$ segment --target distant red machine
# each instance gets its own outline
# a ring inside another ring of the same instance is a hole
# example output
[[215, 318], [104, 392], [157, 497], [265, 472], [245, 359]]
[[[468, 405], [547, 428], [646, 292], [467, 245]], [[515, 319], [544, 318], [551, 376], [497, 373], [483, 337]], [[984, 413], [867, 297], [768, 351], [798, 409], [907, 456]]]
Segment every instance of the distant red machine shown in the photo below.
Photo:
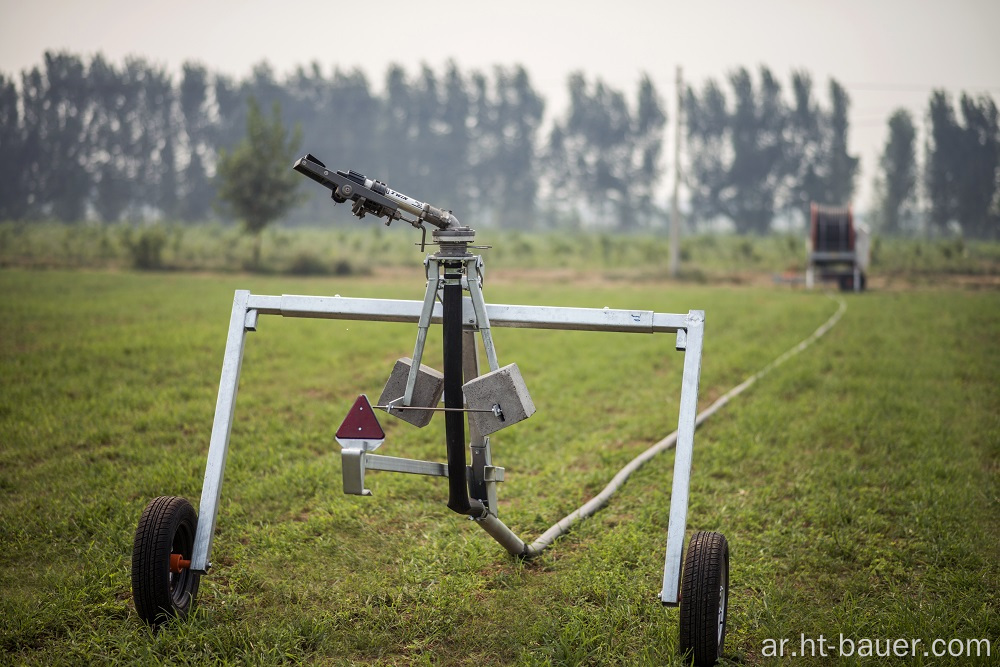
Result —
[[865, 287], [870, 253], [869, 233], [866, 228], [855, 223], [851, 206], [841, 207], [823, 206], [812, 202], [810, 206], [810, 229], [808, 265], [806, 275], [806, 287], [812, 287], [817, 277], [823, 281], [836, 281], [842, 290], [862, 291]]

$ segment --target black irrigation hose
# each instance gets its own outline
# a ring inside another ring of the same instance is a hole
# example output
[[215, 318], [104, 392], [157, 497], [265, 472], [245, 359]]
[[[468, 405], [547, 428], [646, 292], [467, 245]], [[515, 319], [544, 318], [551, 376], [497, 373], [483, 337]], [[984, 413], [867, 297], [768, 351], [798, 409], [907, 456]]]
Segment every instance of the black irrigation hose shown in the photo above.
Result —
[[465, 415], [462, 410], [464, 403], [462, 384], [463, 373], [462, 302], [462, 293], [460, 265], [445, 263], [443, 295], [443, 361], [445, 413], [447, 460], [449, 468], [449, 498], [447, 506], [455, 512], [477, 517], [484, 514], [484, 508], [481, 502], [475, 499], [470, 499], [466, 474], [465, 433]]

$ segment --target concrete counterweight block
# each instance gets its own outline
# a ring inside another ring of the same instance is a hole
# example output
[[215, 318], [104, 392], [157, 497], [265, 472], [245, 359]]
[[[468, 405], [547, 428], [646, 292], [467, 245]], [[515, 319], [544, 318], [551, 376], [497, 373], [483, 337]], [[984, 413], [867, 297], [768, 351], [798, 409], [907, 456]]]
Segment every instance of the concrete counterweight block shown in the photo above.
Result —
[[[443, 392], [444, 379], [442, 374], [431, 367], [421, 364], [419, 369], [410, 406], [434, 408], [438, 406]], [[378, 401], [378, 405], [385, 405], [404, 396], [408, 377], [413, 360], [408, 356], [397, 361]], [[430, 422], [434, 412], [430, 410], [394, 410], [385, 410], [393, 416], [419, 427], [424, 427]]]
[[[528, 418], [535, 412], [535, 407], [516, 364], [512, 364], [473, 379], [463, 386], [467, 409], [473, 410], [486, 410], [490, 412], [468, 412], [469, 420], [481, 435], [487, 435]], [[495, 413], [495, 407], [499, 405], [499, 414]]]

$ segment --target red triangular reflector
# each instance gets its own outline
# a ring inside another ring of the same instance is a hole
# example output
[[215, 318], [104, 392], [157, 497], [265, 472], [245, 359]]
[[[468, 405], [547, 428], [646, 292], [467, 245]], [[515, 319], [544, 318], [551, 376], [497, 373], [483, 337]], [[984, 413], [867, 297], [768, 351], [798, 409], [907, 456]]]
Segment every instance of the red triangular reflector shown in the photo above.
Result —
[[383, 440], [385, 435], [366, 396], [362, 394], [357, 399], [335, 434], [336, 439]]

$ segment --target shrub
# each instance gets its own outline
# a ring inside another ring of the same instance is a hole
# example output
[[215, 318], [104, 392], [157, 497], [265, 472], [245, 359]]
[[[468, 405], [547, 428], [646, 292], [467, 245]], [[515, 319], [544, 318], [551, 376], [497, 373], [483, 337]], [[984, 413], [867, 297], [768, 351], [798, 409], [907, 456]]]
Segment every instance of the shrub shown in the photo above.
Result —
[[162, 258], [163, 250], [168, 241], [166, 232], [158, 225], [143, 228], [136, 238], [133, 228], [127, 226], [123, 233], [123, 243], [128, 250], [133, 268], [141, 270], [154, 270], [163, 268], [164, 264]]
[[306, 251], [302, 251], [295, 255], [286, 269], [286, 273], [293, 275], [305, 276], [310, 275], [326, 275], [330, 273], [330, 268], [328, 264], [312, 252]]

